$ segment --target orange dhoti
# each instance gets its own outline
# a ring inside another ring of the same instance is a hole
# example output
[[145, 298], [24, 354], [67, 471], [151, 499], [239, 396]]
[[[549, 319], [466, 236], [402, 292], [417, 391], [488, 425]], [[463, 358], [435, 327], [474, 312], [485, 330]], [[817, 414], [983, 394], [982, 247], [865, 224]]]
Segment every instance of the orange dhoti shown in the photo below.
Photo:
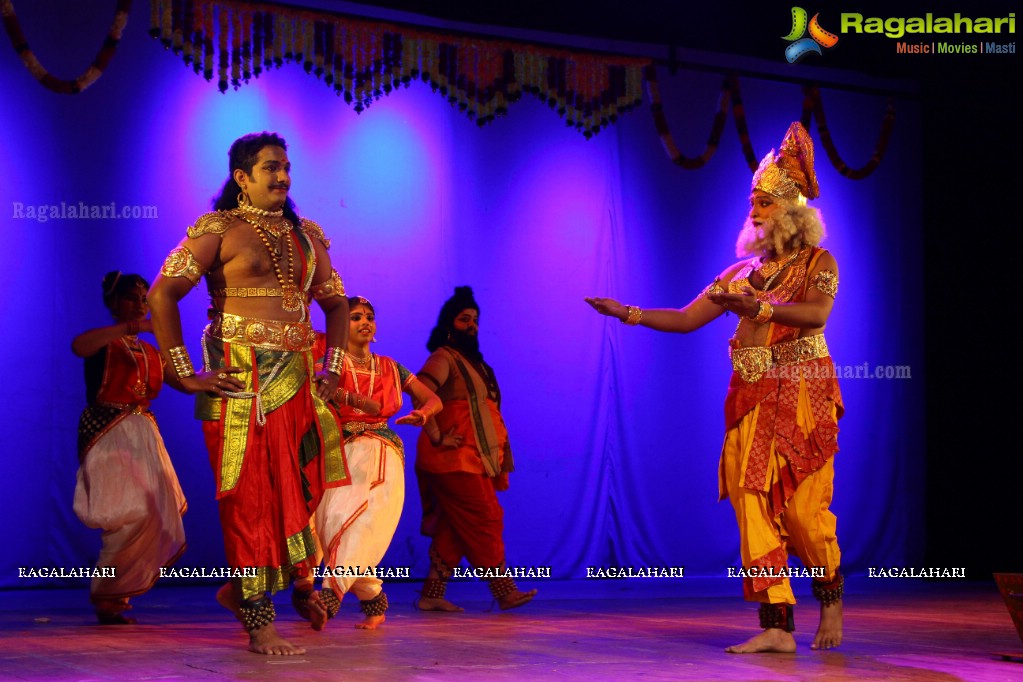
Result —
[[[431, 563], [444, 578], [448, 577], [463, 557], [475, 568], [501, 567], [506, 559], [503, 539], [503, 510], [497, 499], [497, 489], [507, 487], [507, 473], [492, 477], [486, 474], [470, 424], [472, 417], [467, 400], [445, 402], [444, 409], [436, 418], [441, 432], [446, 433], [453, 428], [463, 435], [463, 445], [456, 448], [443, 448], [433, 445], [425, 433], [419, 437], [416, 469], [423, 506], [423, 534], [432, 538], [430, 553]], [[497, 436], [497, 450], [503, 453], [507, 447], [507, 432], [495, 402], [488, 399], [485, 404], [493, 421]], [[504, 465], [503, 454], [497, 465]]]

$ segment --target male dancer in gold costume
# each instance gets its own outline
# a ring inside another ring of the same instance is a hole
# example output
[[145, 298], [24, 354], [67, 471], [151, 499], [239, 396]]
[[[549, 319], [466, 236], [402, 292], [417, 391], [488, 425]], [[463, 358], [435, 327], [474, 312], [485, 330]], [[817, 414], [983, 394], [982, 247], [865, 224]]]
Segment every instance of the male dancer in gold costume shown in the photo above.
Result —
[[[229, 152], [230, 174], [213, 212], [200, 217], [168, 257], [149, 294], [156, 337], [185, 389], [197, 395], [197, 406], [216, 479], [226, 554], [231, 568], [254, 573], [234, 580], [218, 592], [218, 601], [236, 613], [248, 632], [253, 653], [289, 655], [305, 653], [278, 635], [270, 593], [285, 587], [289, 578], [316, 550], [309, 524], [325, 485], [339, 484], [346, 476], [340, 456], [340, 433], [324, 402], [337, 388], [348, 332], [348, 306], [341, 280], [331, 265], [328, 241], [319, 225], [297, 217], [289, 197], [290, 167], [284, 139], [266, 132], [236, 139]], [[203, 334], [203, 368], [194, 371], [183, 341], [178, 303], [205, 276], [212, 304], [211, 319]], [[323, 373], [315, 374], [311, 352], [314, 336], [309, 319], [309, 299], [316, 299], [326, 316], [327, 349]]]

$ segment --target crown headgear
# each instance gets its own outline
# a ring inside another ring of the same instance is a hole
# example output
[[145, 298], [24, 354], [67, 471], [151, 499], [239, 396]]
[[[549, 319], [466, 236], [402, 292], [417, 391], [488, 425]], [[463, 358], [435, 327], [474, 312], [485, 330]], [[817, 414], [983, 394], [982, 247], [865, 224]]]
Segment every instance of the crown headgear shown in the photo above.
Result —
[[780, 150], [776, 153], [774, 149], [763, 158], [753, 178], [752, 189], [762, 191], [775, 197], [804, 203], [808, 199], [815, 199], [820, 195], [814, 169], [814, 154], [812, 141], [801, 123], [797, 121], [791, 124], [781, 144]]

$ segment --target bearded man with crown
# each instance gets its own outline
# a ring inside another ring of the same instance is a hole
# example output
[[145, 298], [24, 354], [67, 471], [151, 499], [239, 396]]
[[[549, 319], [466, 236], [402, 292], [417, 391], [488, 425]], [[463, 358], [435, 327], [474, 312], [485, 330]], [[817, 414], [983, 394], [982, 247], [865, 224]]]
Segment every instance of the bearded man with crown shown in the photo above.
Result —
[[[228, 152], [230, 174], [214, 204], [215, 211], [200, 216], [177, 247], [171, 251], [149, 293], [155, 334], [184, 390], [197, 396], [196, 415], [201, 421], [216, 482], [219, 511], [228, 565], [242, 575], [218, 591], [217, 600], [240, 620], [249, 634], [249, 650], [266, 655], [301, 655], [305, 650], [283, 639], [274, 627], [275, 609], [268, 594], [284, 588], [295, 575], [310, 570], [317, 547], [309, 522], [326, 488], [345, 484], [347, 476], [341, 456], [341, 435], [326, 402], [337, 390], [348, 336], [348, 304], [341, 279], [331, 265], [328, 240], [317, 223], [299, 218], [289, 197], [291, 168], [285, 141], [274, 132], [248, 134], [235, 141]], [[210, 320], [202, 335], [202, 368], [196, 372], [183, 341], [179, 303], [204, 276], [211, 302]], [[311, 300], [316, 300], [325, 314], [327, 349], [322, 372], [316, 372], [311, 350], [315, 337], [309, 318]]]
[[674, 333], [690, 333], [729, 311], [740, 319], [728, 346], [733, 367], [725, 404], [726, 431], [719, 467], [719, 497], [731, 500], [739, 527], [745, 599], [759, 603], [760, 634], [726, 650], [731, 653], [795, 652], [793, 606], [796, 602], [789, 581], [788, 555], [793, 552], [814, 577], [811, 591], [820, 604], [820, 622], [810, 648], [829, 649], [841, 644], [843, 584], [835, 516], [829, 509], [833, 491], [833, 457], [837, 451], [837, 421], [844, 410], [833, 363], [823, 333], [834, 304], [838, 286], [838, 265], [833, 255], [819, 246], [825, 232], [819, 212], [805, 204], [820, 195], [814, 170], [813, 142], [799, 121], [790, 125], [778, 152], [773, 150], [763, 159], [752, 180], [749, 215], [736, 243], [739, 261], [726, 268], [702, 293], [682, 309], [644, 309], [607, 298], [586, 298], [593, 309], [626, 323]]

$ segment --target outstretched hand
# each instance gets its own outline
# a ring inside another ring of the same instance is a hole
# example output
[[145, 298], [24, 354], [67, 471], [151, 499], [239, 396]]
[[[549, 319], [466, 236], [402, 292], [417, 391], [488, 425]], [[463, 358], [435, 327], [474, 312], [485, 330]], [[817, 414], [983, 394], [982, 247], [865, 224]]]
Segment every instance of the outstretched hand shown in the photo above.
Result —
[[583, 300], [602, 315], [613, 317], [620, 320], [625, 320], [628, 316], [628, 311], [626, 307], [614, 299], [597, 297], [588, 297]]
[[425, 425], [428, 419], [424, 412], [418, 410], [412, 410], [409, 414], [395, 420], [395, 424], [405, 424], [417, 426], [421, 426]]

